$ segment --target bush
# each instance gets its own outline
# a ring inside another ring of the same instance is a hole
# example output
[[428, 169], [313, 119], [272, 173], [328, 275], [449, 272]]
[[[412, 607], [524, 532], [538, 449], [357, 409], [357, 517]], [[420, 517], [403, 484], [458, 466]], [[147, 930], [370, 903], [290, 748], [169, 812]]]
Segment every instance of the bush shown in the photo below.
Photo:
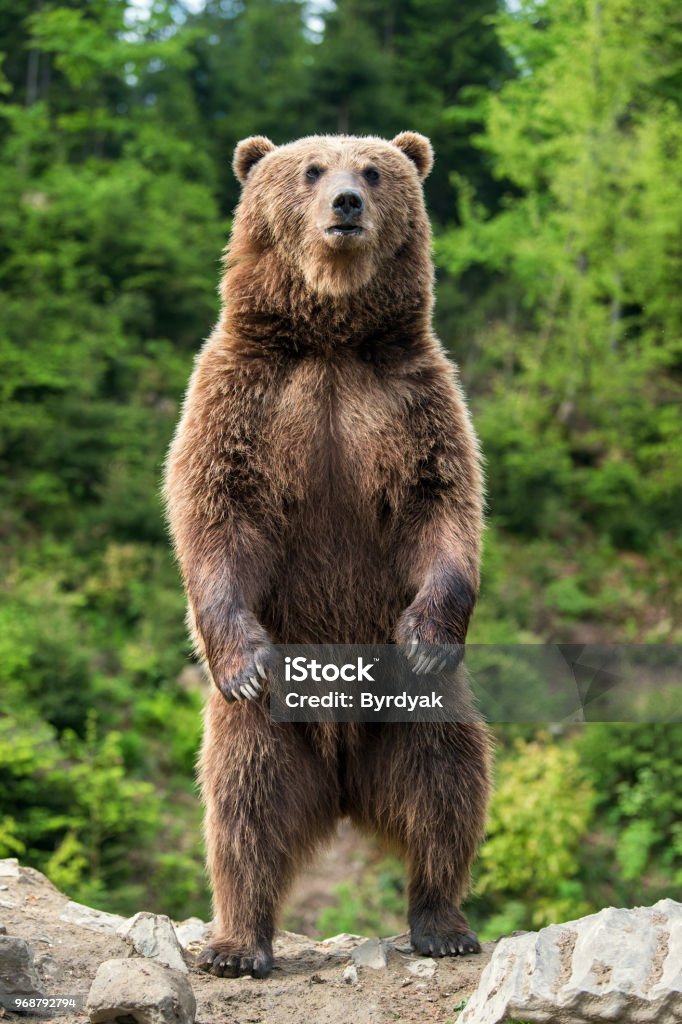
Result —
[[518, 928], [536, 928], [587, 912], [591, 909], [584, 898], [579, 875], [580, 865], [579, 852], [589, 830], [594, 803], [594, 792], [580, 767], [578, 753], [571, 745], [557, 745], [542, 737], [532, 741], [516, 740], [511, 754], [503, 755], [497, 766], [497, 784], [491, 807], [487, 838], [481, 852], [475, 876], [475, 892], [479, 898], [473, 908], [476, 918], [501, 905], [485, 923], [482, 935], [491, 938]]

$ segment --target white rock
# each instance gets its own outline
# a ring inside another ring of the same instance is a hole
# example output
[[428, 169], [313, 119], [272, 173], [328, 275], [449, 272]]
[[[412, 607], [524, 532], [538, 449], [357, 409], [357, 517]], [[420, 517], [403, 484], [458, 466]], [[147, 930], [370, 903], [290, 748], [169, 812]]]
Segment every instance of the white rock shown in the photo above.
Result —
[[412, 961], [407, 964], [407, 970], [417, 977], [424, 978], [432, 978], [436, 971], [436, 962], [430, 958], [423, 958], [423, 959]]
[[174, 924], [175, 933], [180, 944], [183, 948], [187, 948], [192, 945], [201, 943], [205, 944], [209, 939], [211, 931], [211, 924], [207, 923], [196, 917], [192, 917], [178, 923]]
[[283, 930], [279, 930], [275, 934], [273, 943], [275, 959], [286, 959], [307, 958], [319, 954], [318, 945], [315, 941], [304, 935]]
[[358, 983], [358, 973], [355, 964], [352, 963], [347, 966], [343, 972], [343, 980], [346, 984], [355, 985]]
[[131, 955], [136, 954], [156, 961], [186, 974], [188, 970], [183, 957], [182, 950], [171, 921], [167, 916], [154, 914], [147, 912], [139, 912], [120, 926], [116, 931], [131, 947]]
[[18, 860], [15, 858], [5, 858], [0, 860], [0, 877], [5, 877], [18, 878], [20, 874]]
[[60, 915], [59, 920], [101, 933], [114, 933], [126, 919], [121, 916], [94, 909], [70, 900]]
[[131, 1024], [193, 1024], [196, 1013], [196, 1001], [188, 980], [184, 975], [156, 962], [145, 959], [108, 960], [100, 965], [87, 998], [87, 1007], [92, 1024], [104, 1024], [124, 1019]]
[[322, 940], [318, 945], [318, 949], [328, 956], [342, 960], [347, 959], [351, 954], [353, 950], [360, 942], [364, 941], [364, 937], [359, 936], [348, 933], [342, 933], [335, 936]]
[[344, 945], [352, 943], [355, 944], [363, 940], [363, 936], [349, 933], [340, 933], [336, 935], [323, 940], [321, 945]]
[[383, 944], [381, 940], [376, 938], [366, 940], [354, 949], [351, 954], [352, 962], [359, 967], [366, 967], [378, 970], [386, 968], [387, 964], [386, 952]]
[[649, 908], [622, 909], [608, 908], [590, 917], [501, 940], [458, 1024], [500, 1024], [508, 1018], [517, 1018], [535, 1024], [593, 1024], [616, 1021], [620, 1024], [678, 1024], [682, 1019], [682, 904], [666, 899]]
[[0, 1006], [9, 1006], [12, 997], [22, 997], [29, 998], [42, 996], [41, 985], [35, 966], [33, 950], [24, 939], [12, 936], [0, 935]]

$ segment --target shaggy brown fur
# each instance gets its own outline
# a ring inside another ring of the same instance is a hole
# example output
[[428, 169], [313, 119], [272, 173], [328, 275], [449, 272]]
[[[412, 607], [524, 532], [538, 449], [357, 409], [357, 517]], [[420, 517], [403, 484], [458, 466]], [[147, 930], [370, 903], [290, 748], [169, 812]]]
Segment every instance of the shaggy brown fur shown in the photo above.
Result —
[[409, 917], [413, 945], [421, 952], [447, 956], [479, 948], [459, 908], [483, 828], [489, 783], [487, 733], [481, 724], [294, 725], [272, 723], [262, 697], [250, 699], [261, 687], [273, 643], [386, 643], [463, 644], [478, 587], [482, 495], [477, 445], [454, 373], [431, 329], [432, 277], [429, 227], [420, 186], [433, 161], [428, 139], [405, 132], [390, 143], [376, 138], [312, 137], [278, 148], [262, 137], [238, 145], [233, 166], [244, 186], [226, 256], [221, 319], [199, 356], [168, 462], [166, 487], [170, 523], [187, 590], [192, 631], [217, 688], [208, 704], [201, 765], [209, 864], [214, 892], [217, 931], [201, 962], [216, 974], [268, 973], [277, 910], [296, 871], [344, 814], [402, 849], [409, 867]]

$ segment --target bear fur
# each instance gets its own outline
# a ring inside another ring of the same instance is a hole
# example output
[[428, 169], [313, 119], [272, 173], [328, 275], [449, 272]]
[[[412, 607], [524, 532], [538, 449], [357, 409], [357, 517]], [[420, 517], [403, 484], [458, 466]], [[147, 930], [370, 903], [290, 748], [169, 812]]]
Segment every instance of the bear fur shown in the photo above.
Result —
[[166, 495], [170, 526], [188, 597], [190, 629], [216, 687], [206, 709], [200, 776], [206, 810], [205, 831], [215, 907], [215, 933], [200, 962], [217, 976], [266, 975], [272, 966], [272, 941], [278, 910], [297, 871], [345, 816], [404, 853], [409, 873], [409, 921], [414, 949], [437, 957], [479, 950], [459, 906], [483, 831], [489, 788], [489, 740], [483, 723], [277, 724], [268, 717], [266, 681], [272, 643], [398, 643], [406, 651], [461, 650], [478, 590], [482, 510], [482, 482], [478, 447], [455, 374], [431, 328], [433, 285], [430, 230], [421, 186], [434, 158], [427, 138], [407, 131], [390, 142], [373, 137], [309, 137], [278, 148], [262, 136], [245, 139], [236, 149], [233, 168], [243, 187], [225, 260], [221, 318], [198, 358], [167, 464]]

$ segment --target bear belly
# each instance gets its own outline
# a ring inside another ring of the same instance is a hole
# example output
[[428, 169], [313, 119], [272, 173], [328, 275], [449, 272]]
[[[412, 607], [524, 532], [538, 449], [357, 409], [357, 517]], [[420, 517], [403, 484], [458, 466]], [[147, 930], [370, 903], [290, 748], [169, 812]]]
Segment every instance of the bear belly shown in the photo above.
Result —
[[390, 548], [389, 537], [383, 534], [377, 522], [371, 522], [356, 509], [321, 500], [303, 509], [293, 525], [274, 584], [263, 603], [261, 620], [276, 643], [386, 643], [392, 640], [397, 620], [413, 597], [400, 582]]

